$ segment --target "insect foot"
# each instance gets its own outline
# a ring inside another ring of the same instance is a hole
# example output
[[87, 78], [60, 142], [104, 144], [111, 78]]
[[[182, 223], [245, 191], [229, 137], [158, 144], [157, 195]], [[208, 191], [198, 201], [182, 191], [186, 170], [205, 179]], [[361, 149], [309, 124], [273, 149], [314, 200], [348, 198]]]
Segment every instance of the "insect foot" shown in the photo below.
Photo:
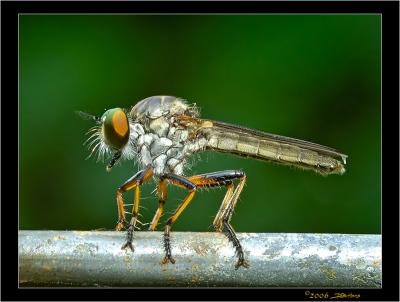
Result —
[[162, 264], [168, 264], [166, 263], [171, 262], [173, 264], [175, 264], [175, 260], [170, 256], [172, 255], [166, 255], [162, 261]]
[[235, 267], [236, 271], [240, 266], [243, 266], [245, 268], [249, 268], [249, 266], [250, 266], [248, 262], [243, 259], [239, 259], [235, 265]]
[[170, 261], [173, 265], [175, 262], [176, 261], [172, 258], [170, 240], [170, 226], [167, 222], [167, 224], [165, 227], [164, 235], [163, 240], [164, 248], [165, 252], [165, 256], [162, 262], [162, 264], [166, 264]]
[[120, 248], [122, 249], [126, 249], [128, 246], [130, 248], [132, 252], [134, 252], [134, 248], [131, 242], [127, 242]]
[[134, 248], [132, 244], [133, 238], [133, 228], [131, 227], [130, 226], [127, 232], [127, 236], [125, 244], [120, 248], [122, 249], [126, 249], [128, 247], [130, 248], [132, 252], [134, 252]]

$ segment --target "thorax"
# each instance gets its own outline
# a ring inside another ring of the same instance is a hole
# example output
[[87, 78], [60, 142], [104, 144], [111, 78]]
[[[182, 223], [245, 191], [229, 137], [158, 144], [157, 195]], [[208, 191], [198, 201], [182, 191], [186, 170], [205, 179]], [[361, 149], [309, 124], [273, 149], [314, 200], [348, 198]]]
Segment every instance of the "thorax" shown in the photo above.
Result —
[[190, 137], [190, 131], [181, 126], [174, 124], [173, 117], [164, 116], [154, 119], [150, 119], [144, 123], [130, 123], [130, 140], [132, 140], [137, 156], [137, 160], [141, 168], [152, 167], [155, 176], [159, 176], [166, 173], [171, 173], [183, 175], [186, 162], [189, 157], [194, 153], [203, 150], [206, 144], [205, 138]]

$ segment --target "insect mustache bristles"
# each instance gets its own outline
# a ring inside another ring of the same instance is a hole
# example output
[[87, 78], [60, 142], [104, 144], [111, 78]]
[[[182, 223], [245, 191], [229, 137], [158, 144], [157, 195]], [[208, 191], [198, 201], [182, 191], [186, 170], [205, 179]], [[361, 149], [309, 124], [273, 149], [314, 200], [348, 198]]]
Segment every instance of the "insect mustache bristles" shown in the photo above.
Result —
[[[97, 143], [91, 151], [87, 158], [85, 159], [89, 159], [99, 146], [101, 143], [101, 141]], [[95, 141], [90, 144], [92, 145]], [[89, 148], [90, 150], [90, 147]]]
[[86, 133], [86, 135], [90, 134], [91, 132], [98, 131], [100, 130], [99, 126], [96, 125], [96, 126], [91, 127]]
[[[101, 139], [98, 137], [97, 136], [94, 140], [89, 143], [88, 148], [90, 150], [92, 146], [96, 143], [98, 143], [94, 146], [97, 147], [97, 145], [101, 143]], [[94, 148], [95, 149], [94, 147], [92, 150], [92, 152]]]
[[98, 150], [98, 154], [96, 162], [103, 162], [105, 157], [108, 153], [109, 152], [108, 148], [101, 139], [100, 144], [100, 146]]
[[95, 133], [91, 135], [83, 144], [84, 145], [88, 144], [90, 141], [89, 147], [90, 149], [91, 144], [95, 141], [100, 139], [99, 134], [97, 133]]
[[[102, 140], [100, 127], [96, 125], [92, 127], [87, 131], [86, 135], [90, 136], [85, 140], [86, 141], [82, 144], [88, 146], [88, 150], [90, 150], [90, 154], [86, 157], [86, 160], [90, 158], [95, 152], [100, 150], [101, 149], [97, 149], [102, 146], [103, 141]], [[93, 144], [95, 146], [92, 148]]]

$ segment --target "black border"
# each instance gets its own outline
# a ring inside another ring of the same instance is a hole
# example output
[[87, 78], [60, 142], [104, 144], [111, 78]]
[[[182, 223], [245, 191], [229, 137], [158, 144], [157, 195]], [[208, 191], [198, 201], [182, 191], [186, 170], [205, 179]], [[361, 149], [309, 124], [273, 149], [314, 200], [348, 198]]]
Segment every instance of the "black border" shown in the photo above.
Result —
[[[60, 288], [44, 289], [19, 289], [17, 264], [18, 258], [18, 201], [16, 199], [18, 172], [13, 163], [18, 163], [18, 141], [16, 112], [18, 115], [18, 71], [17, 67], [18, 41], [18, 13], [203, 13], [375, 13], [382, 14], [382, 127], [382, 193], [383, 273], [383, 289], [340, 289], [341, 292], [361, 293], [361, 300], [399, 300], [399, 194], [398, 189], [399, 125], [399, 1], [341, 1], [337, 2], [295, 1], [270, 2], [254, 1], [241, 2], [215, 1], [200, 2], [172, 1], [119, 1], [100, 1], [65, 2], [37, 1], [1, 1], [2, 62], [1, 121], [2, 146], [1, 235], [2, 246], [1, 253], [1, 300], [8, 300], [185, 300], [306, 300], [305, 289], [235, 289], [231, 288], [215, 289], [153, 289], [64, 289]], [[327, 292], [334, 293], [333, 289], [315, 289], [315, 292]]]

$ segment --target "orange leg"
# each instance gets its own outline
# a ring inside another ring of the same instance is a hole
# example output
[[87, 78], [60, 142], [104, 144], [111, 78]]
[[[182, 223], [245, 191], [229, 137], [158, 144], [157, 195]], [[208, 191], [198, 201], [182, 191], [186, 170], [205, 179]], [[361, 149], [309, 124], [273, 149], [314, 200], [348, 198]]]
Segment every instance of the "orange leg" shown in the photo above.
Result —
[[134, 203], [132, 210], [132, 217], [128, 226], [126, 243], [122, 246], [122, 250], [123, 249], [129, 246], [133, 252], [134, 249], [132, 244], [133, 236], [134, 228], [135, 228], [138, 215], [140, 198], [140, 185], [144, 182], [149, 180], [153, 174], [152, 169], [145, 169], [138, 172], [121, 186], [117, 191], [117, 200], [119, 220], [115, 230], [121, 230], [125, 223], [125, 213], [123, 201], [122, 196], [123, 193], [135, 188]]
[[149, 231], [154, 231], [156, 228], [159, 220], [163, 212], [165, 201], [167, 197], [167, 185], [166, 180], [160, 180], [157, 187], [157, 192], [159, 199], [159, 205], [157, 210], [153, 218], [149, 228]]
[[164, 235], [164, 246], [166, 255], [162, 262], [164, 264], [168, 262], [175, 263], [175, 260], [171, 257], [170, 234], [170, 230], [172, 225], [177, 219], [193, 198], [196, 190], [196, 185], [190, 181], [183, 177], [173, 174], [166, 174], [160, 177], [160, 182], [164, 182], [164, 181], [168, 180], [168, 182], [174, 185], [178, 186], [182, 188], [186, 188], [189, 192], [188, 194], [172, 215], [167, 221], [165, 226]]
[[122, 194], [119, 189], [118, 191], [117, 189], [117, 198], [118, 216], [118, 221], [116, 227], [115, 226], [116, 231], [120, 231], [124, 228], [126, 220], [125, 217], [125, 210], [123, 201]]
[[[203, 186], [218, 186], [225, 185], [227, 188], [227, 192], [213, 223], [217, 231], [224, 231], [228, 238], [233, 244], [236, 250], [238, 260], [235, 266], [237, 268], [241, 266], [248, 267], [249, 265], [245, 260], [242, 246], [237, 238], [234, 230], [230, 223], [231, 218], [235, 207], [246, 180], [245, 174], [240, 171], [231, 170], [225, 171], [217, 172], [190, 177], [189, 180], [196, 184], [198, 187]], [[234, 189], [232, 182], [233, 179], [240, 179], [236, 189]]]
[[244, 258], [244, 254], [242, 246], [237, 238], [234, 230], [230, 223], [232, 216], [234, 208], [236, 205], [239, 196], [244, 186], [247, 177], [243, 174], [240, 178], [239, 183], [236, 188], [232, 195], [228, 204], [222, 215], [222, 225], [226, 235], [235, 247], [237, 256], [238, 256], [238, 260], [235, 266], [237, 270], [241, 266], [248, 268], [249, 266], [248, 262]]
[[216, 231], [221, 232], [222, 232], [223, 228], [222, 223], [222, 219], [223, 215], [225, 212], [231, 198], [234, 191], [234, 185], [231, 183], [226, 186], [227, 187], [227, 191], [215, 218], [214, 217], [213, 225]]
[[[193, 198], [197, 188], [227, 186], [227, 192], [219, 210], [214, 220], [214, 226], [217, 231], [225, 231], [227, 236], [233, 243], [239, 259], [235, 267], [243, 266], [247, 267], [248, 265], [244, 259], [244, 255], [242, 247], [233, 230], [229, 222], [232, 216], [233, 210], [237, 202], [239, 196], [243, 188], [246, 178], [243, 172], [232, 170], [224, 171], [192, 176], [187, 179], [173, 174], [168, 174], [161, 177], [159, 187], [159, 195], [166, 196], [166, 188], [164, 185], [166, 180], [172, 184], [188, 189], [189, 193], [175, 211], [171, 217], [167, 220], [164, 233], [164, 244], [166, 255], [162, 263], [175, 262], [171, 255], [170, 234], [171, 226], [178, 218], [182, 212], [189, 204]], [[153, 220], [150, 228], [154, 230], [157, 223], [164, 204], [165, 199], [160, 198], [160, 204], [156, 214]], [[234, 179], [239, 179], [239, 183], [235, 190], [232, 181]]]

